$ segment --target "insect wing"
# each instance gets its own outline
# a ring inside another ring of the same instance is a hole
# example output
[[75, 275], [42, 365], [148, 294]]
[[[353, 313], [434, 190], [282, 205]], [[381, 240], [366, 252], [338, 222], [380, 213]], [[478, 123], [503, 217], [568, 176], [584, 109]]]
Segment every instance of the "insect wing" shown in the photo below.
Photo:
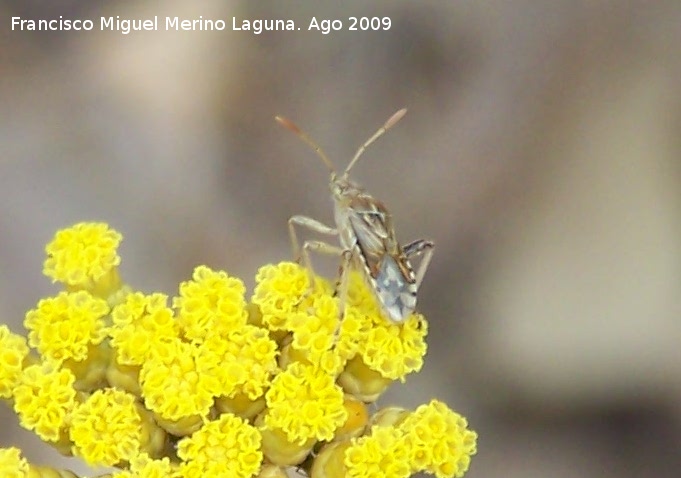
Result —
[[383, 204], [365, 194], [354, 197], [347, 211], [347, 219], [361, 256], [372, 278], [376, 278], [379, 272], [381, 259], [387, 253], [397, 253], [397, 244], [391, 224], [391, 217]]
[[394, 234], [389, 213], [381, 204], [374, 200], [361, 210], [351, 209], [349, 220], [355, 236], [359, 259], [369, 276], [370, 284], [383, 308], [394, 322], [402, 322], [414, 311], [416, 303], [416, 290], [414, 274], [399, 246]]
[[414, 310], [416, 305], [416, 292], [414, 282], [405, 277], [405, 270], [404, 263], [387, 254], [382, 258], [378, 275], [376, 279], [375, 291], [383, 307], [394, 322], [401, 322], [407, 319]]

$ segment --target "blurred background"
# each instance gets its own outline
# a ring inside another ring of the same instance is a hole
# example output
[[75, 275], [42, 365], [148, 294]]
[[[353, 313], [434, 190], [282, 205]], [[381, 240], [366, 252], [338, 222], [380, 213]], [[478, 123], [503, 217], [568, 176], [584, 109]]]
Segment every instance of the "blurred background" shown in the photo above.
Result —
[[[105, 221], [124, 234], [122, 275], [140, 290], [173, 293], [199, 263], [244, 278], [250, 288], [259, 265], [291, 258], [286, 219], [299, 213], [332, 223], [327, 169], [303, 142], [273, 122], [278, 113], [293, 119], [321, 145], [339, 168], [393, 112], [406, 105], [410, 113], [364, 155], [352, 176], [390, 207], [402, 242], [422, 237], [436, 241], [435, 255], [420, 291], [419, 306], [430, 322], [429, 352], [424, 370], [390, 391], [379, 403], [415, 406], [436, 396], [464, 415], [479, 434], [479, 450], [467, 477], [677, 477], [681, 466], [681, 4], [676, 0], [619, 2], [615, 0], [530, 2], [526, 0], [318, 2], [177, 1], [0, 1], [0, 320], [21, 333], [24, 313], [56, 288], [42, 274], [43, 248], [57, 229], [85, 220]], [[11, 32], [11, 18], [68, 18], [179, 16], [197, 18], [293, 19], [301, 32], [248, 32]], [[62, 459], [18, 425], [8, 407], [0, 407], [0, 446], [20, 445], [31, 461], [80, 465]], [[391, 17], [389, 31], [347, 32], [348, 16]], [[344, 30], [327, 34], [306, 31], [310, 18], [343, 20]]]

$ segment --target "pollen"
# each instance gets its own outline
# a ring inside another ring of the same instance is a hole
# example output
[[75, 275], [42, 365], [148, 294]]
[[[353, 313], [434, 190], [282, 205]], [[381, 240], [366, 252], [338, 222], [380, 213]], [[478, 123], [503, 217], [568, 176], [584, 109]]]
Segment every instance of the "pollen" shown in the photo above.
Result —
[[232, 331], [246, 323], [248, 316], [245, 299], [245, 286], [240, 279], [228, 276], [225, 272], [212, 270], [205, 266], [199, 266], [193, 271], [192, 280], [180, 283], [179, 294], [173, 301], [173, 306], [177, 311], [178, 321], [186, 338], [190, 340], [202, 340], [206, 335], [207, 331], [214, 331], [219, 333]]
[[36, 308], [27, 312], [24, 324], [29, 331], [28, 337], [30, 346], [35, 348], [45, 357], [60, 362], [68, 359], [78, 362], [86, 360], [89, 346], [101, 343], [107, 333], [104, 316], [110, 311], [106, 301], [93, 296], [84, 290], [77, 292], [62, 292], [56, 296], [40, 300]]
[[14, 410], [19, 416], [22, 427], [33, 431], [44, 440], [54, 442], [58, 441], [68, 424], [67, 420], [76, 404], [76, 391], [74, 387], [75, 377], [69, 369], [60, 369], [54, 362], [46, 362], [41, 364], [32, 365], [25, 368], [14, 391]]
[[347, 412], [344, 406], [343, 392], [335, 382], [335, 377], [325, 373], [318, 367], [294, 362], [287, 369], [276, 376], [266, 396], [268, 410], [265, 419], [265, 425], [270, 428], [281, 430], [285, 433], [289, 442], [301, 445], [312, 439], [319, 440], [331, 440], [336, 429], [347, 421]]
[[113, 466], [123, 461], [127, 461], [138, 453], [140, 447], [141, 431], [141, 419], [137, 409], [134, 396], [125, 392], [114, 389], [105, 389], [96, 391], [74, 410], [69, 431], [70, 437], [74, 444], [73, 450], [75, 454], [83, 458], [88, 464], [96, 466]]
[[24, 337], [19, 335], [13, 334], [6, 325], [0, 325], [0, 398], [9, 398], [18, 382], [23, 368], [24, 362], [28, 354], [29, 350]]
[[46, 247], [47, 258], [44, 263], [43, 273], [51, 278], [53, 282], [60, 282], [73, 288], [91, 290], [98, 289], [102, 281], [106, 281], [120, 263], [120, 258], [117, 253], [117, 249], [122, 239], [122, 235], [104, 223], [93, 223], [83, 222], [57, 232], [53, 239]]
[[224, 413], [217, 420], [206, 423], [202, 428], [191, 435], [180, 440], [177, 446], [177, 453], [182, 461], [180, 466], [181, 476], [185, 478], [201, 477], [206, 478], [218, 478], [226, 476], [236, 478], [249, 478], [257, 474], [262, 464], [263, 456], [261, 449], [261, 435], [257, 429], [244, 420], [230, 413]]

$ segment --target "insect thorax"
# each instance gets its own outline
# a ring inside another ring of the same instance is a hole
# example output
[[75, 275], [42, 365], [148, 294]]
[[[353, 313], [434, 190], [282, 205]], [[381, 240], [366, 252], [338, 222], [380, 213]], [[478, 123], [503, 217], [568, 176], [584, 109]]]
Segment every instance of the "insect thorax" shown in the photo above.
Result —
[[342, 249], [352, 252], [352, 266], [362, 273], [382, 308], [392, 321], [400, 323], [410, 316], [416, 305], [416, 287], [414, 273], [395, 236], [390, 214], [382, 203], [357, 187], [351, 193], [334, 195], [334, 213]]

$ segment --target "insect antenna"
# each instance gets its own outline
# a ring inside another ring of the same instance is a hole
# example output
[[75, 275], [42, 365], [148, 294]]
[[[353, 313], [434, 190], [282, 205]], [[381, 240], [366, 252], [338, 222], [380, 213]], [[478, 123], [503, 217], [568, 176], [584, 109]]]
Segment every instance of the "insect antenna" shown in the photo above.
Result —
[[347, 179], [349, 172], [353, 166], [368, 147], [370, 145], [389, 130], [391, 128], [406, 114], [407, 110], [408, 109], [404, 108], [395, 113], [361, 146], [359, 148], [350, 162], [344, 171], [343, 177]]
[[335, 177], [336, 173], [335, 169], [332, 163], [321, 148], [303, 131], [294, 123], [290, 120], [284, 117], [276, 116], [275, 120], [281, 125], [294, 133], [298, 136], [312, 148], [327, 166], [334, 177]]

